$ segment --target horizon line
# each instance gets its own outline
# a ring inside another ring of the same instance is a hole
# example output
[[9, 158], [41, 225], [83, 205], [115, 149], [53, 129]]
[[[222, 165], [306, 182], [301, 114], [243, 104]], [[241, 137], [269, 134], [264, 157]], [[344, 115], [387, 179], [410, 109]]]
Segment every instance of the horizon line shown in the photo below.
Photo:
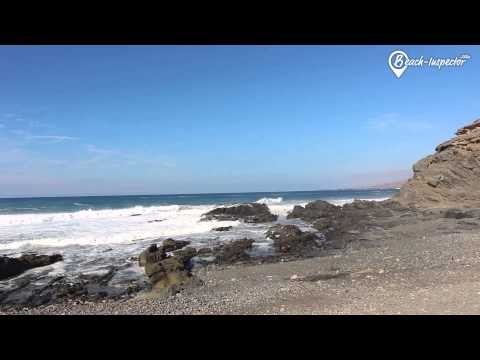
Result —
[[332, 188], [309, 190], [295, 190], [263, 191], [255, 191], [233, 192], [210, 192], [188, 193], [170, 193], [148, 194], [115, 194], [93, 195], [57, 195], [33, 196], [29, 195], [19, 196], [4, 196], [0, 195], [0, 199], [16, 199], [49, 198], [62, 198], [85, 197], [117, 197], [124, 196], [122, 197], [151, 196], [174, 196], [197, 195], [216, 195], [239, 194], [250, 194], [273, 193], [305, 192], [335, 191], [370, 190], [397, 190], [401, 187], [385, 187], [368, 186], [364, 187], [354, 187], [336, 188]]

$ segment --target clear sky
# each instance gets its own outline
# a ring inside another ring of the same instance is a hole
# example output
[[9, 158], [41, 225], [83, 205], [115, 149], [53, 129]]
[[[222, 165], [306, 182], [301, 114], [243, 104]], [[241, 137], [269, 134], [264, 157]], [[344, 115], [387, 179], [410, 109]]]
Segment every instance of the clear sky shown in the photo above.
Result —
[[[134, 194], [307, 190], [361, 186], [399, 180], [409, 176], [412, 163], [433, 151], [437, 144], [452, 137], [455, 130], [480, 116], [480, 48], [467, 46], [148, 46], [0, 46], [0, 196], [20, 196]], [[388, 67], [387, 61], [390, 51], [402, 49], [411, 57], [454, 57], [466, 53], [472, 57], [462, 68], [409, 68], [398, 80]]]

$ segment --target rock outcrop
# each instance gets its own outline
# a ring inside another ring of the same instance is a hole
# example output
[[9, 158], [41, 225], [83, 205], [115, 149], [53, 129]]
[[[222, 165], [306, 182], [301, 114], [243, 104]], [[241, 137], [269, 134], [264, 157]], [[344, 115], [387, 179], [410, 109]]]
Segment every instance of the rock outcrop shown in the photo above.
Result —
[[233, 226], [228, 226], [226, 227], [221, 227], [213, 228], [212, 231], [223, 232], [232, 230]]
[[288, 253], [302, 255], [308, 255], [320, 249], [322, 242], [320, 238], [315, 233], [301, 231], [296, 225], [284, 225], [278, 224], [271, 227], [266, 233], [266, 237], [272, 239], [274, 243], [274, 248], [280, 253]]
[[162, 245], [159, 247], [155, 244], [150, 247], [139, 255], [138, 261], [140, 266], [144, 266], [148, 263], [157, 262], [167, 257], [166, 252], [173, 252], [181, 249], [190, 244], [190, 241], [176, 240], [170, 238], [166, 238], [168, 239], [163, 240]]
[[117, 273], [119, 268], [113, 265], [93, 273], [84, 273], [76, 277], [72, 277], [65, 274], [49, 278], [46, 277], [49, 272], [48, 269], [39, 270], [39, 273], [28, 273], [11, 279], [12, 283], [8, 286], [6, 282], [0, 293], [0, 305], [14, 308], [33, 307], [69, 301], [75, 302], [96, 301], [107, 299], [117, 299], [129, 297], [142, 290], [147, 284], [137, 283], [133, 283], [125, 287], [119, 287], [110, 283], [112, 279]]
[[255, 240], [245, 238], [243, 239], [237, 240], [227, 243], [221, 245], [213, 249], [213, 253], [215, 257], [215, 262], [218, 264], [230, 264], [243, 261], [250, 260], [250, 255], [246, 252], [252, 249], [252, 245]]
[[267, 205], [256, 203], [252, 203], [250, 204], [244, 204], [232, 206], [216, 208], [204, 214], [202, 218], [203, 221], [213, 220], [224, 221], [233, 221], [242, 220], [247, 223], [259, 223], [272, 222], [277, 220], [278, 216], [271, 213]]
[[287, 215], [287, 219], [299, 218], [305, 221], [310, 222], [316, 220], [320, 218], [330, 217], [337, 214], [341, 211], [341, 207], [332, 204], [322, 200], [319, 200], [306, 204], [305, 207], [297, 205], [293, 207], [293, 210]]
[[62, 255], [58, 254], [50, 255], [25, 254], [17, 258], [13, 258], [4, 256], [0, 257], [0, 280], [1, 280], [16, 276], [32, 268], [40, 267], [52, 264], [58, 261], [62, 261], [63, 259]]
[[254, 240], [246, 238], [226, 242], [212, 248], [202, 248], [197, 251], [195, 261], [196, 263], [205, 265], [213, 263], [220, 265], [231, 265], [236, 263], [247, 262], [252, 259], [249, 252], [253, 247]]
[[162, 247], [165, 252], [170, 252], [181, 249], [190, 244], [190, 241], [180, 240], [175, 240], [170, 238], [163, 240]]
[[[154, 291], [162, 292], [168, 294], [178, 292], [183, 286], [201, 282], [191, 274], [191, 264], [190, 260], [195, 256], [197, 252], [194, 248], [188, 247], [174, 251], [172, 256], [167, 256], [165, 245], [158, 247], [155, 243], [141, 253], [139, 257], [139, 265], [144, 267], [145, 271]], [[166, 245], [171, 246], [173, 241], [168, 241]], [[170, 250], [172, 247], [168, 247]]]
[[[321, 200], [318, 200], [308, 204], [304, 207], [300, 206], [296, 206], [287, 218], [298, 218], [312, 224], [314, 228], [323, 233], [329, 245], [333, 247], [342, 247], [347, 243], [357, 238], [359, 234], [373, 226], [380, 219], [408, 213], [411, 209], [391, 200], [381, 201], [373, 201], [357, 200], [342, 206], [336, 206]], [[382, 226], [387, 227], [388, 223], [383, 223]]]
[[414, 164], [413, 169], [414, 175], [392, 199], [403, 205], [412, 206], [419, 208], [465, 208], [480, 207], [480, 119], [456, 131], [456, 137], [437, 146], [434, 154], [428, 156]]

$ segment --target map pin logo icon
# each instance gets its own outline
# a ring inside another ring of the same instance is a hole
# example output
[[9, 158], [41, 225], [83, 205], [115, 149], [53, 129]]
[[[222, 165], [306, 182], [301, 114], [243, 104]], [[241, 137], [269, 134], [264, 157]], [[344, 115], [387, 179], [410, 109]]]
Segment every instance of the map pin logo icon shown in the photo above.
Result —
[[400, 78], [407, 68], [408, 67], [407, 62], [409, 60], [408, 55], [404, 52], [400, 50], [398, 50], [391, 53], [388, 59], [388, 64], [393, 73], [395, 74], [397, 78]]

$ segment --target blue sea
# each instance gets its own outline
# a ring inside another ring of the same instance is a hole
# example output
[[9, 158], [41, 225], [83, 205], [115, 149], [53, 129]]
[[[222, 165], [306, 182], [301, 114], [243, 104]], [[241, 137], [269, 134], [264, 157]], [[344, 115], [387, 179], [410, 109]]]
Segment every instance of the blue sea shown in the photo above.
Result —
[[[33, 269], [29, 271], [44, 271], [46, 278], [53, 276], [74, 276], [85, 273], [101, 272], [115, 265], [119, 270], [112, 281], [124, 285], [142, 278], [143, 272], [131, 258], [136, 256], [151, 243], [157, 243], [168, 237], [190, 241], [192, 246], [200, 248], [247, 237], [255, 240], [252, 254], [267, 254], [272, 251], [271, 240], [265, 238], [265, 232], [271, 224], [248, 224], [238, 221], [200, 221], [201, 215], [219, 206], [255, 202], [267, 204], [271, 212], [279, 216], [278, 223], [292, 223], [305, 230], [316, 231], [298, 219], [285, 219], [295, 205], [304, 205], [319, 198], [337, 205], [342, 205], [355, 199], [382, 200], [390, 198], [398, 189], [374, 190], [341, 190], [243, 193], [116, 196], [53, 197], [33, 198], [0, 198], [0, 255], [17, 256], [26, 252], [34, 252], [44, 254], [61, 253], [65, 260], [45, 268]], [[232, 231], [218, 232], [211, 229], [221, 226], [233, 226]]]
[[313, 201], [318, 199], [335, 202], [348, 201], [354, 199], [383, 199], [391, 196], [398, 190], [392, 189], [380, 190], [334, 190], [312, 191], [268, 192], [233, 193], [193, 194], [163, 195], [139, 195], [117, 196], [97, 196], [63, 197], [11, 198], [0, 198], [0, 214], [25, 214], [48, 213], [74, 212], [86, 209], [94, 210], [117, 209], [122, 209], [140, 206], [144, 207], [170, 205], [216, 205], [254, 202], [264, 199], [281, 202], [296, 202]]

